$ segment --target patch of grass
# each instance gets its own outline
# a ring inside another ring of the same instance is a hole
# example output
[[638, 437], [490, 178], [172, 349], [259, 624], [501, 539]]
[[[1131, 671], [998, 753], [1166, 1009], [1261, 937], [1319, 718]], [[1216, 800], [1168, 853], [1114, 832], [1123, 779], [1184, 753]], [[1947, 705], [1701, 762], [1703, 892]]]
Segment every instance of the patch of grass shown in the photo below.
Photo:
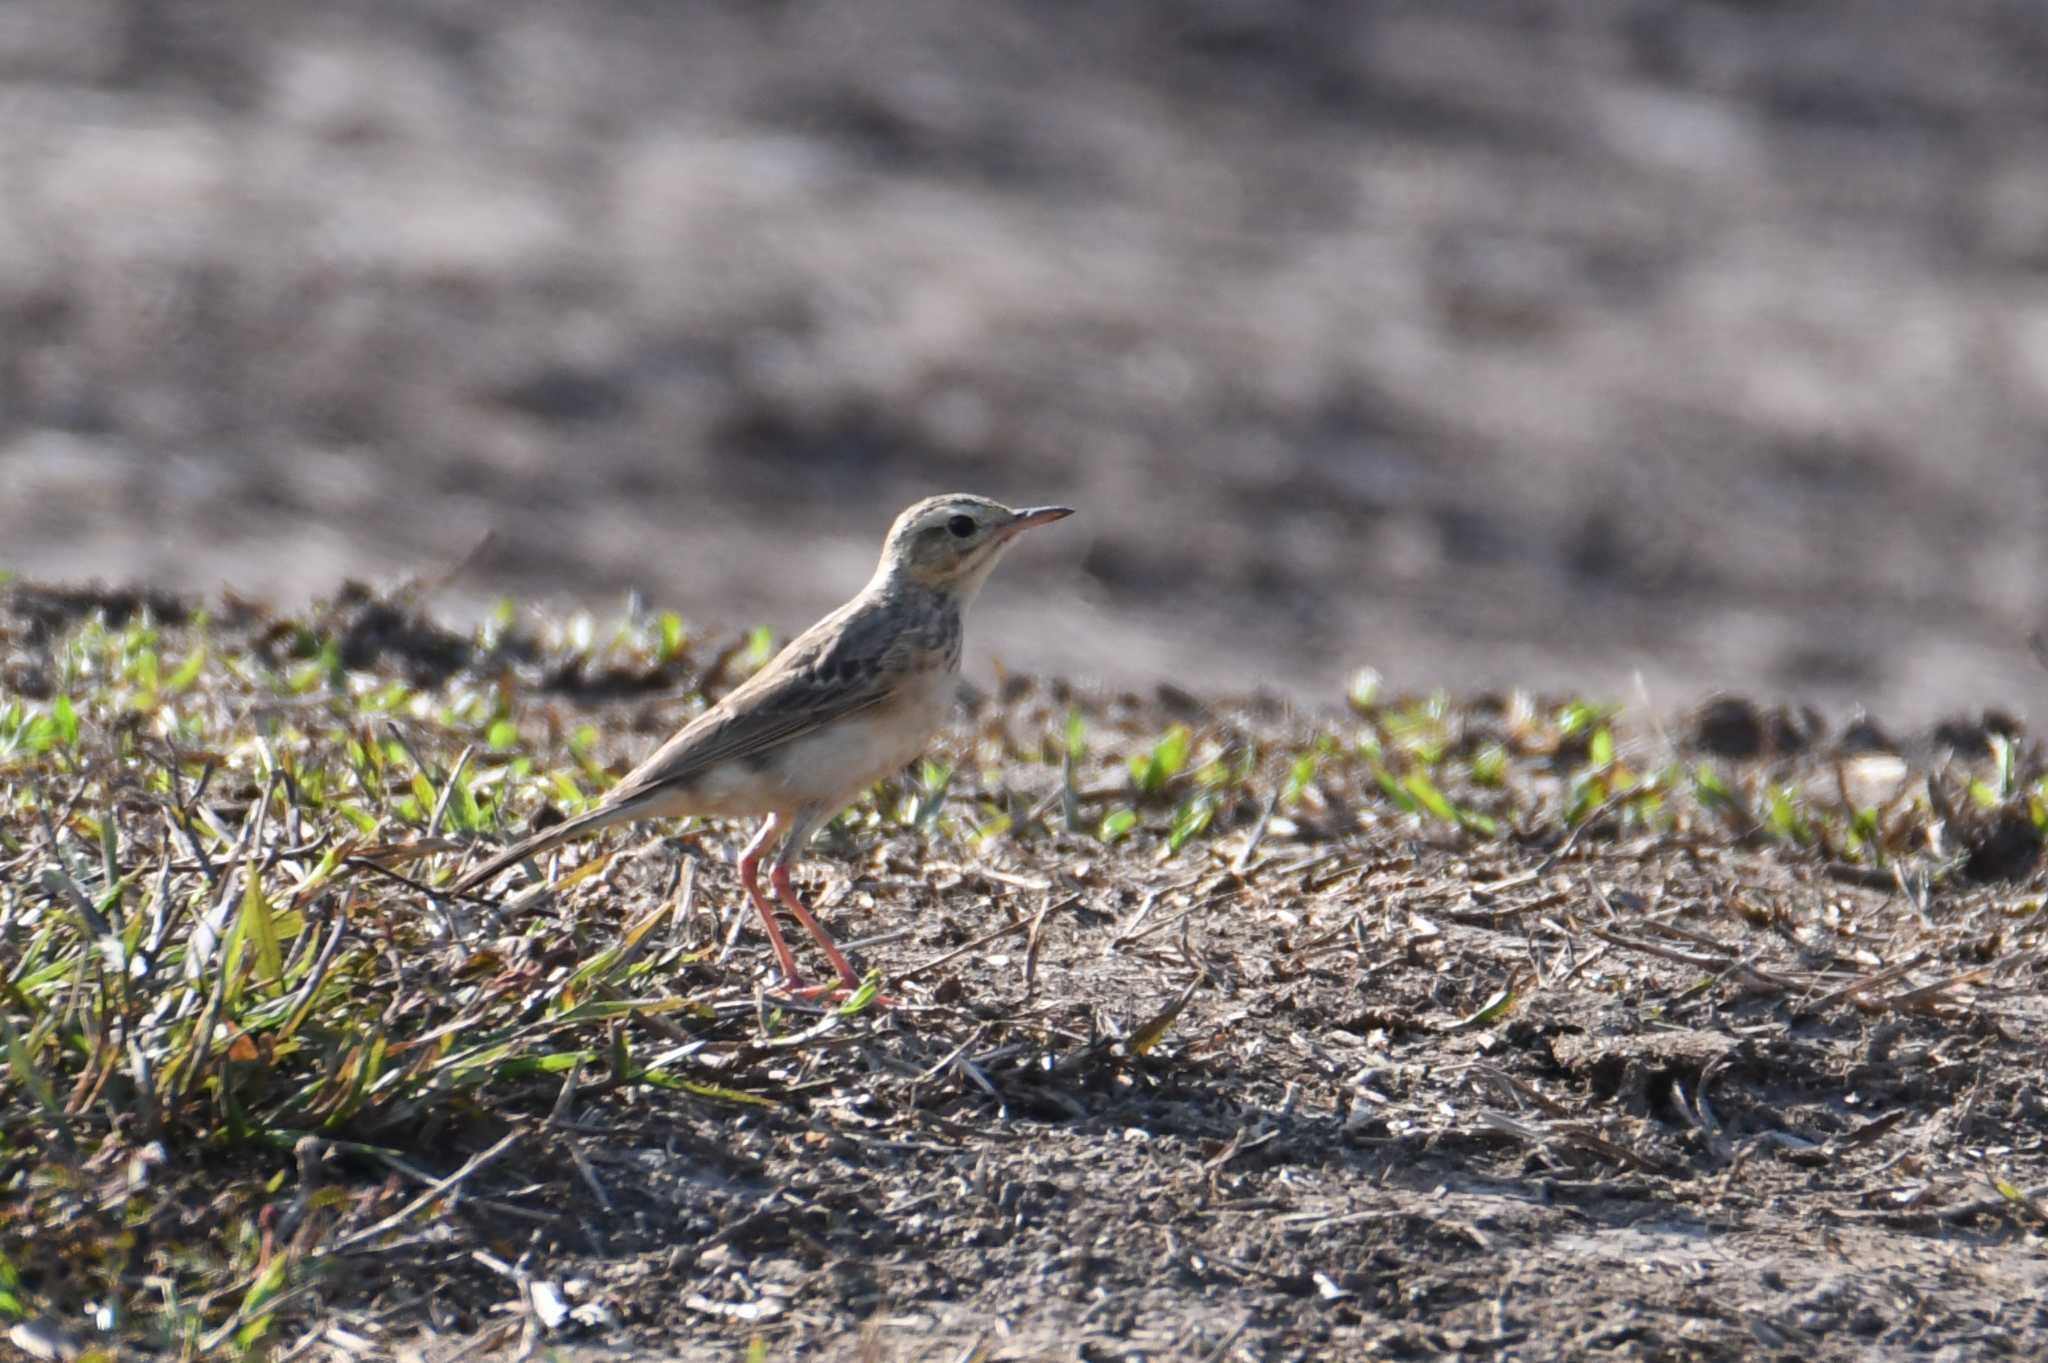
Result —
[[[468, 912], [431, 894], [449, 869], [424, 857], [450, 839], [497, 831], [546, 802], [580, 803], [588, 787], [612, 779], [596, 726], [516, 711], [496, 686], [462, 678], [436, 689], [342, 666], [342, 647], [304, 622], [261, 622], [261, 633], [159, 625], [144, 610], [119, 629], [89, 615], [48, 643], [43, 665], [61, 692], [0, 707], [1, 839], [14, 863], [0, 881], [0, 1025], [8, 1082], [0, 1087], [0, 1150], [12, 1209], [0, 1222], [0, 1315], [30, 1317], [84, 1291], [127, 1340], [155, 1349], [247, 1353], [267, 1348], [288, 1302], [319, 1287], [346, 1255], [316, 1235], [283, 1247], [266, 1228], [277, 1217], [309, 1214], [281, 1190], [291, 1151], [307, 1139], [396, 1152], [428, 1130], [503, 1125], [542, 1113], [571, 1071], [588, 1084], [698, 1084], [686, 1062], [641, 1057], [713, 1015], [676, 984], [709, 943], [656, 932], [671, 903], [594, 949], [562, 957], [534, 933], [486, 941], [441, 925]], [[163, 1152], [272, 1172], [215, 1189], [211, 1215], [196, 1226], [182, 1188], [164, 1172]], [[689, 641], [677, 623], [657, 616], [654, 627], [613, 636], [603, 645], [612, 664], [660, 667], [685, 657]], [[576, 621], [567, 646], [589, 657], [594, 630]], [[83, 1276], [57, 1281], [37, 1267], [62, 1261]], [[253, 638], [292, 639], [282, 655], [266, 655]]]

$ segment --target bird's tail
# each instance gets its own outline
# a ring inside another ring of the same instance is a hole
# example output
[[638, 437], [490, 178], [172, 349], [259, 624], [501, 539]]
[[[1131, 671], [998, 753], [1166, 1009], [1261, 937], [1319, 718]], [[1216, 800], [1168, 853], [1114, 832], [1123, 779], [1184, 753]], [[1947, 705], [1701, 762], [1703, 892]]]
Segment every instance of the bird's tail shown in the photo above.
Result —
[[627, 801], [614, 804], [609, 802], [523, 838], [500, 851], [456, 880], [449, 888], [448, 893], [460, 895], [472, 892], [509, 867], [567, 842], [639, 815], [639, 802]]

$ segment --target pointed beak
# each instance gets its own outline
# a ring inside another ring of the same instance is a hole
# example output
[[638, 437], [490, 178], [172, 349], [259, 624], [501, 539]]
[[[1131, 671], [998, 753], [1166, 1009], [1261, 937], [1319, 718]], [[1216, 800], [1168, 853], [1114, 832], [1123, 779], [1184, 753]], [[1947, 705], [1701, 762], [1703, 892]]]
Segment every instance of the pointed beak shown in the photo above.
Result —
[[1050, 523], [1067, 517], [1073, 514], [1072, 508], [1057, 506], [1045, 506], [1017, 510], [1003, 528], [1003, 536], [1007, 538], [1029, 528]]

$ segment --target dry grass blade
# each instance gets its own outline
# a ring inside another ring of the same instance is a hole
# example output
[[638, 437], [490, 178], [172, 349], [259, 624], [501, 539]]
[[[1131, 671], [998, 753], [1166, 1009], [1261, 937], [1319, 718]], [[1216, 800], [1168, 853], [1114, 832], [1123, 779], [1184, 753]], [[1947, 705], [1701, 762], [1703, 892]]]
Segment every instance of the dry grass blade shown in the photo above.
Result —
[[324, 1254], [342, 1256], [401, 1227], [422, 1209], [452, 1192], [459, 1191], [462, 1185], [480, 1170], [488, 1166], [526, 1136], [527, 1132], [516, 1130], [506, 1134], [491, 1146], [473, 1156], [454, 1172], [434, 1182], [396, 1211], [374, 1223], [343, 1237], [324, 1249]]
[[1145, 1055], [1155, 1048], [1207, 978], [1206, 974], [1198, 974], [1189, 980], [1178, 996], [1133, 1032], [1129, 1040], [1129, 1049], [1133, 1055]]
[[1801, 982], [1758, 969], [1744, 961], [1717, 954], [1684, 951], [1661, 944], [1627, 936], [1604, 927], [1593, 927], [1593, 934], [1610, 945], [1717, 974], [1727, 974], [1756, 989], [1787, 993], [1801, 989]]
[[1014, 920], [968, 941], [938, 957], [894, 976], [891, 984], [898, 986], [934, 973], [977, 950], [1003, 938], [1031, 931], [1052, 909], [1069, 907], [1079, 902], [1079, 896], [1070, 896], [1056, 904], [1042, 910], [1035, 918]]

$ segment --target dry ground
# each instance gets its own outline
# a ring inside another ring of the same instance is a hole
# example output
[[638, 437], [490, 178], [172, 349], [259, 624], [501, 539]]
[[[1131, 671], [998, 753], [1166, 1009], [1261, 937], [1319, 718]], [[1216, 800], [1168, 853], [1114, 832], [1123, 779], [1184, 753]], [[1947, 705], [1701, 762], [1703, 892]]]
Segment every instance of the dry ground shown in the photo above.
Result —
[[2048, 1092], [2040, 746], [1995, 715], [1897, 737], [1731, 700], [1691, 716], [1619, 715], [1572, 700], [1356, 698], [1324, 707], [1085, 693], [1023, 678], [968, 696], [931, 769], [889, 783], [823, 836], [805, 878], [826, 916], [901, 1002], [847, 1013], [778, 1003], [748, 928], [726, 950], [736, 829], [645, 830], [564, 852], [555, 882], [468, 904], [435, 895], [468, 849], [614, 771], [752, 662], [749, 641], [688, 641], [657, 618], [579, 634], [513, 620], [477, 636], [447, 632], [404, 600], [355, 595], [298, 620], [222, 602], [207, 621], [17, 584], [0, 619], [12, 691], [0, 836], [0, 949], [12, 1082], [0, 1099], [0, 1243], [17, 1342], [60, 1352], [100, 1339], [132, 1357], [197, 1349], [319, 1359], [458, 1357], [539, 1347], [570, 1357], [1028, 1359], [2039, 1357], [2048, 1346]]

